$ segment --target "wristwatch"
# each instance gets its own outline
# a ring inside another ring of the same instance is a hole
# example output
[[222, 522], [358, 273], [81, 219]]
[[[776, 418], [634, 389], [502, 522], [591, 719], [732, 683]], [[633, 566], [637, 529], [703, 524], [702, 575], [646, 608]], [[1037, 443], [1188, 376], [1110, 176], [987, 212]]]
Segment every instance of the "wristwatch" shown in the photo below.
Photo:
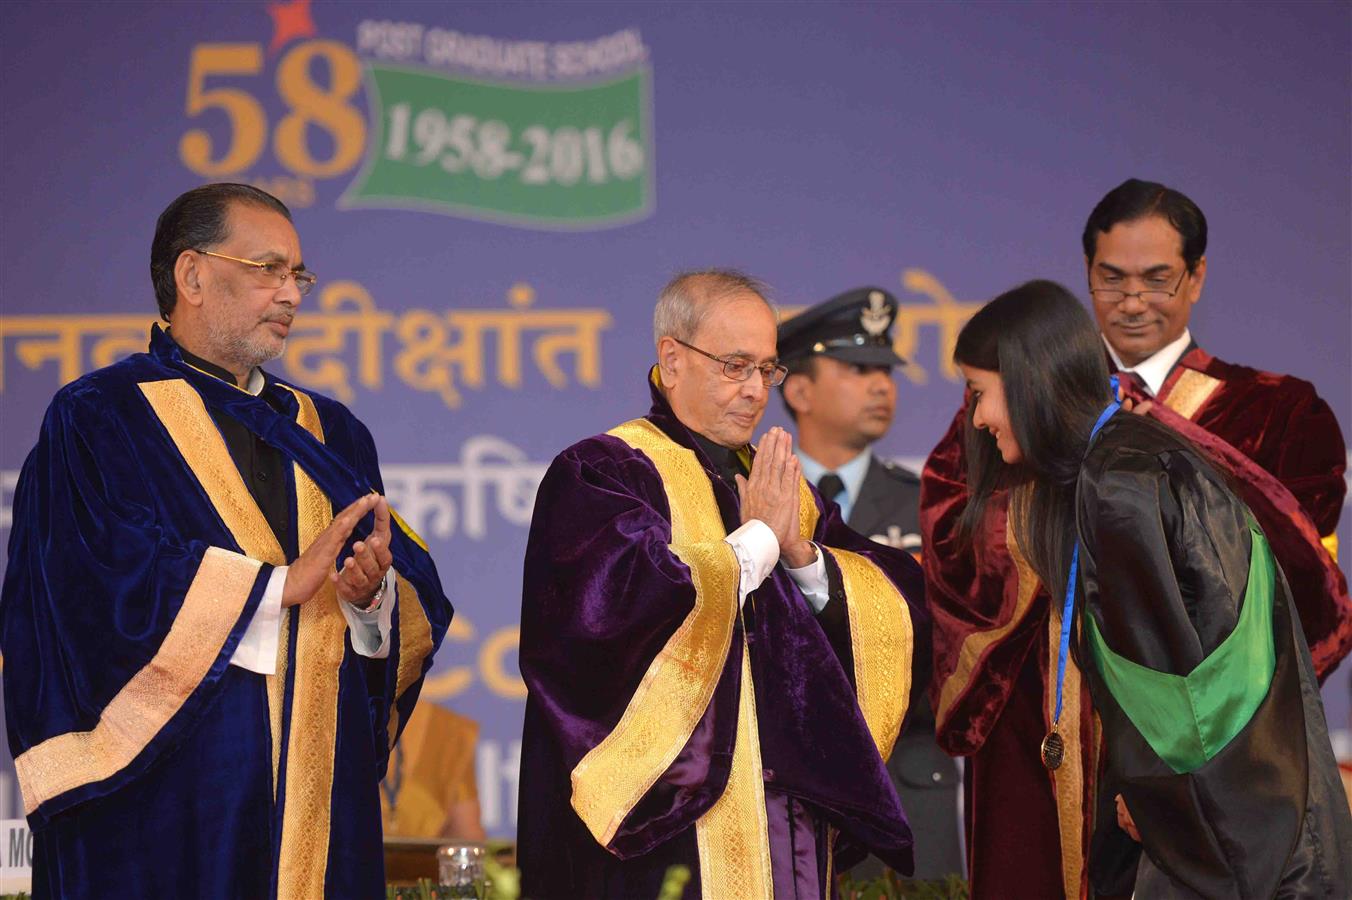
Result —
[[369, 613], [378, 609], [384, 596], [386, 580], [382, 578], [374, 592], [365, 605], [352, 604], [361, 612]]

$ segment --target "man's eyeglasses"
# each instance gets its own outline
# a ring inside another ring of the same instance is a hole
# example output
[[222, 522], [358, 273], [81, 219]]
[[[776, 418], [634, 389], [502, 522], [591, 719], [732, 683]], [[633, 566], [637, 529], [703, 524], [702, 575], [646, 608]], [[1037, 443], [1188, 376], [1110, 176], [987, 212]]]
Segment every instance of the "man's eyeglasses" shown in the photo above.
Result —
[[255, 271], [260, 284], [273, 289], [281, 289], [288, 277], [294, 279], [298, 291], [303, 297], [311, 291], [317, 280], [317, 275], [307, 270], [290, 270], [281, 262], [260, 262], [231, 256], [197, 248], [193, 248], [197, 253], [228, 260], [252, 267]]
[[1124, 302], [1127, 297], [1139, 297], [1142, 302], [1148, 304], [1161, 304], [1174, 297], [1181, 287], [1181, 283], [1189, 273], [1186, 267], [1172, 290], [1150, 289], [1134, 292], [1129, 292], [1114, 288], [1096, 288], [1091, 285], [1090, 292], [1095, 301], [1108, 305], [1115, 306]]
[[745, 358], [717, 356], [679, 339], [672, 338], [679, 344], [723, 365], [723, 372], [726, 377], [735, 382], [744, 382], [751, 378], [753, 373], [759, 372], [765, 387], [773, 387], [782, 384], [788, 373], [787, 367], [773, 363], [757, 364]]

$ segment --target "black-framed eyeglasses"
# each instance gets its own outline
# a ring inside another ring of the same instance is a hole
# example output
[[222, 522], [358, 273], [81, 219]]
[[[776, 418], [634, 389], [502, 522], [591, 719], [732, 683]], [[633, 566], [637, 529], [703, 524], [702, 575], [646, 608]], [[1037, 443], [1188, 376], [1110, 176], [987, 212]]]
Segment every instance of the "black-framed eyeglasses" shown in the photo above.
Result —
[[1150, 289], [1133, 292], [1129, 292], [1114, 288], [1096, 288], [1091, 285], [1089, 289], [1092, 297], [1097, 301], [1109, 305], [1115, 306], [1124, 302], [1127, 297], [1139, 297], [1144, 304], [1161, 304], [1174, 297], [1181, 288], [1182, 281], [1188, 276], [1189, 272], [1186, 267], [1172, 290]]
[[252, 267], [256, 272], [260, 284], [273, 289], [281, 289], [288, 277], [294, 279], [298, 292], [303, 296], [308, 294], [317, 282], [317, 277], [314, 273], [304, 269], [298, 270], [290, 270], [282, 263], [274, 261], [270, 262], [260, 262], [231, 256], [203, 249], [193, 248], [195, 252], [232, 261]]
[[745, 358], [717, 356], [684, 341], [672, 337], [677, 343], [722, 364], [724, 376], [735, 382], [744, 382], [751, 378], [752, 374], [759, 371], [765, 387], [773, 387], [782, 384], [788, 373], [787, 367], [774, 363], [758, 364]]

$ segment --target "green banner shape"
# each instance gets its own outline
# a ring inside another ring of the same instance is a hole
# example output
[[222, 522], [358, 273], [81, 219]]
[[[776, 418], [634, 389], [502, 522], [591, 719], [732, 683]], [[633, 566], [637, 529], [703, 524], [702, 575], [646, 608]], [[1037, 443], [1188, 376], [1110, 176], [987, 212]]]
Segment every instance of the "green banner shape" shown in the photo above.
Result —
[[363, 167], [338, 203], [340, 207], [419, 209], [462, 217], [546, 229], [594, 229], [634, 222], [652, 214], [652, 160], [649, 106], [650, 75], [646, 67], [606, 82], [577, 85], [499, 83], [452, 76], [431, 71], [367, 63], [371, 142]]

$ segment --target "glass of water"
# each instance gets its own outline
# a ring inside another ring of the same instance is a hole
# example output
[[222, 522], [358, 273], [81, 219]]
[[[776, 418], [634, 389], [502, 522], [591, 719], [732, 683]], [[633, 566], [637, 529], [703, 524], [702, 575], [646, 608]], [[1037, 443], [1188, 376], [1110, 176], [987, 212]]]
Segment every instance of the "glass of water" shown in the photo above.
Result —
[[442, 846], [438, 850], [439, 883], [444, 897], [484, 899], [487, 895], [488, 886], [485, 865], [487, 851], [484, 844], [476, 842], [459, 842]]

